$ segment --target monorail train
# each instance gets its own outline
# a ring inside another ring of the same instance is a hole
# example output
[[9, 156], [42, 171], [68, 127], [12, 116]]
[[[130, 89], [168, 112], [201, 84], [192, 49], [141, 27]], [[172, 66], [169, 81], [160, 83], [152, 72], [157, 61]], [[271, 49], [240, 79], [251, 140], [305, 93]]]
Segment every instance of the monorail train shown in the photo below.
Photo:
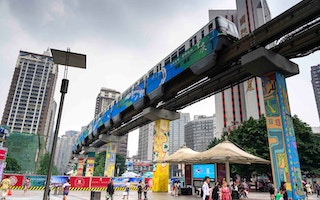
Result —
[[121, 113], [133, 105], [133, 109], [139, 109], [143, 105], [143, 101], [147, 96], [151, 102], [161, 98], [161, 88], [169, 82], [174, 80], [178, 76], [182, 74], [188, 68], [196, 75], [202, 74], [215, 65], [217, 52], [239, 39], [238, 31], [234, 23], [220, 16], [218, 16], [202, 28], [170, 54], [162, 60], [147, 73], [122, 94], [119, 98], [112, 102], [106, 110], [102, 112], [94, 119], [89, 124], [82, 132], [78, 139], [77, 143], [73, 147], [73, 151], [79, 150], [86, 145], [88, 139], [90, 140], [98, 135], [99, 129], [110, 129], [113, 123], [117, 123], [121, 121]]

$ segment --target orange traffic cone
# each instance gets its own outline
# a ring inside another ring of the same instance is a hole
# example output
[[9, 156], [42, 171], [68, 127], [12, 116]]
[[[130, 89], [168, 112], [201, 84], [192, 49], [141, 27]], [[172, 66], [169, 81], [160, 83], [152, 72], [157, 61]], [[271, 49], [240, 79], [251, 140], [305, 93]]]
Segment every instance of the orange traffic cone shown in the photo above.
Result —
[[8, 196], [11, 196], [12, 195], [12, 191], [9, 189], [7, 193]]

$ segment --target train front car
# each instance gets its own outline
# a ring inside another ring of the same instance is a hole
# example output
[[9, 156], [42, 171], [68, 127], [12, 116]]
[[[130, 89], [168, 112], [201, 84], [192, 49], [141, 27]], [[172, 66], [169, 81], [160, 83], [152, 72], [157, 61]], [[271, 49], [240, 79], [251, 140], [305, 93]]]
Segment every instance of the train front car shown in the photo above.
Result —
[[215, 49], [215, 51], [219, 51], [235, 42], [235, 41], [239, 40], [239, 36], [237, 28], [235, 24], [229, 20], [223, 17], [219, 16], [215, 17], [216, 29], [218, 32], [218, 40]]

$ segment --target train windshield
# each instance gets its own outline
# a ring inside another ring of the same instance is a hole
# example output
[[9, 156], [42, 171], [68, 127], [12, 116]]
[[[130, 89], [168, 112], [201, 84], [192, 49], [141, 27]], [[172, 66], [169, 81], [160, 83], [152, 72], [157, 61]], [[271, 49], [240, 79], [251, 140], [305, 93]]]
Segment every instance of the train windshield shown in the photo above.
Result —
[[232, 22], [220, 16], [219, 16], [215, 18], [216, 25], [216, 29], [217, 29], [219, 33], [223, 33], [234, 38], [240, 39], [239, 38], [239, 36], [238, 31], [235, 24]]

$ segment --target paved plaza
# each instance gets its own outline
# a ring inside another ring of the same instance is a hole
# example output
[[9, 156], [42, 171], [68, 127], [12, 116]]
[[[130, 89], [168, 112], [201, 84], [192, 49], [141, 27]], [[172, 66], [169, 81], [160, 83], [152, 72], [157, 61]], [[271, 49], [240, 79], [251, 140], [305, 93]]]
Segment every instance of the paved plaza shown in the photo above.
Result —
[[[12, 191], [13, 195], [6, 198], [8, 200], [42, 200], [43, 198], [43, 191], [30, 191], [29, 190], [27, 194], [22, 193], [24, 192], [19, 190], [16, 190]], [[196, 196], [184, 196], [174, 197], [172, 196], [168, 193], [152, 193], [150, 190], [148, 193], [148, 199], [151, 200], [175, 200], [173, 199], [182, 200], [201, 200], [201, 198]], [[89, 191], [71, 191], [68, 197], [68, 200], [90, 200], [90, 196], [91, 192]], [[266, 200], [270, 199], [268, 193], [257, 193], [253, 192], [249, 194], [249, 196], [248, 200]], [[137, 192], [135, 191], [131, 191], [129, 195], [129, 200], [137, 200]], [[122, 200], [122, 191], [116, 191], [114, 198], [114, 200]], [[62, 195], [51, 195], [49, 200], [62, 200]], [[320, 200], [320, 198], [316, 199], [316, 195], [313, 195], [308, 198], [308, 200]], [[101, 192], [101, 200], [105, 200], [105, 192]]]

